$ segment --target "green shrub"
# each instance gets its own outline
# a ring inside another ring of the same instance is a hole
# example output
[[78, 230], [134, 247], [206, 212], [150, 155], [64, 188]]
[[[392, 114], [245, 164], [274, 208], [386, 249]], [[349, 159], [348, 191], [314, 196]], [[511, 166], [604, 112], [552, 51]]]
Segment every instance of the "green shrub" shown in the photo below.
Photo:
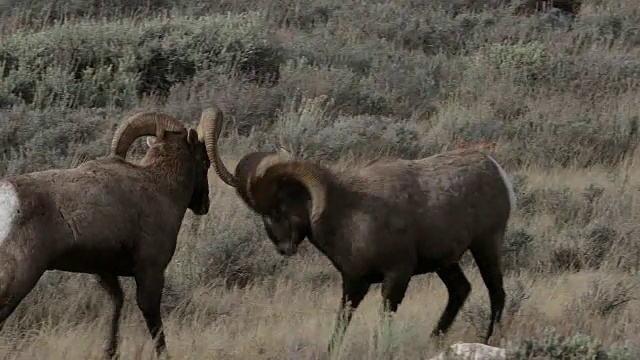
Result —
[[617, 360], [636, 359], [638, 355], [632, 349], [625, 347], [615, 347], [607, 348], [598, 340], [582, 334], [578, 334], [571, 336], [566, 336], [558, 334], [554, 329], [545, 329], [541, 336], [524, 340], [510, 355], [509, 359], [520, 360], [549, 359], [567, 360], [569, 359], [600, 360]]
[[92, 111], [88, 110], [77, 111], [49, 109], [45, 112], [41, 111], [26, 110], [13, 112], [0, 112], [0, 159], [0, 174], [9, 175], [46, 169], [72, 166], [75, 161], [89, 159], [106, 155], [111, 139], [106, 131], [115, 124], [113, 113], [97, 110]]
[[263, 226], [259, 219], [247, 209], [243, 207], [238, 209], [239, 214], [232, 217], [232, 223], [227, 219], [222, 220], [212, 212], [204, 218], [198, 217], [188, 214], [182, 231], [187, 239], [180, 244], [174, 256], [175, 260], [168, 267], [168, 273], [173, 285], [179, 289], [189, 289], [197, 285], [218, 284], [228, 287], [237, 286], [242, 287], [258, 281], [270, 278], [277, 275], [286, 263], [287, 259], [278, 254], [264, 232]]
[[57, 25], [40, 32], [13, 34], [0, 45], [0, 59], [3, 71], [3, 85], [0, 99], [15, 97], [38, 108], [53, 106], [80, 107], [102, 107], [110, 105], [130, 107], [142, 96], [152, 94], [166, 98], [172, 86], [192, 79], [196, 73], [208, 76], [220, 73], [240, 75], [263, 83], [277, 81], [279, 76], [280, 50], [263, 31], [264, 23], [258, 12], [239, 15], [215, 15], [197, 18], [155, 19], [136, 24], [131, 20], [121, 20], [114, 22], [83, 22], [72, 25]]
[[327, 111], [331, 108], [333, 100], [322, 96], [311, 99], [303, 98], [298, 102], [292, 102], [290, 108], [281, 113], [272, 130], [277, 134], [277, 141], [284, 147], [299, 157], [334, 161], [347, 154], [358, 156], [365, 156], [391, 152], [401, 156], [414, 157], [422, 154], [425, 149], [419, 142], [418, 131], [412, 125], [394, 121], [387, 118], [363, 115], [359, 116], [334, 116]]

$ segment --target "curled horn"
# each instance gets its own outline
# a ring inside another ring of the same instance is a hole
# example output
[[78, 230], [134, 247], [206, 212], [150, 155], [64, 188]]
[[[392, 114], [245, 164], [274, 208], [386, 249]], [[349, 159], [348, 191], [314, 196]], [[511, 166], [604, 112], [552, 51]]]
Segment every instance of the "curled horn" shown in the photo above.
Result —
[[222, 161], [218, 150], [217, 143], [219, 137], [222, 129], [223, 116], [222, 111], [216, 108], [208, 108], [203, 111], [197, 129], [199, 140], [204, 142], [208, 156], [213, 165], [216, 174], [228, 185], [237, 188], [238, 180], [226, 167]]
[[208, 156], [216, 173], [220, 178], [224, 182], [228, 185], [234, 187], [241, 198], [250, 206], [254, 207], [254, 201], [250, 193], [249, 187], [256, 174], [263, 174], [265, 169], [272, 165], [292, 159], [290, 153], [283, 149], [276, 153], [266, 152], [256, 152], [244, 156], [236, 166], [235, 175], [230, 172], [224, 164], [220, 156], [218, 145], [219, 136], [220, 136], [224, 119], [222, 111], [216, 107], [211, 107], [203, 110], [197, 130], [200, 141], [204, 141]]
[[122, 123], [115, 132], [111, 145], [111, 153], [120, 156], [124, 158], [131, 144], [138, 138], [142, 136], [156, 136], [160, 141], [163, 137], [165, 131], [178, 132], [184, 131], [185, 127], [175, 118], [166, 114], [154, 112], [142, 112], [134, 115], [129, 118]]
[[290, 180], [299, 182], [306, 188], [310, 195], [312, 203], [312, 207], [310, 216], [312, 223], [317, 221], [322, 214], [326, 206], [327, 188], [324, 173], [318, 166], [307, 162], [294, 161], [283, 163], [278, 163], [266, 168], [263, 174], [259, 175], [252, 179], [248, 187], [248, 191], [256, 211], [263, 214], [267, 213], [272, 203], [278, 183], [284, 180]]

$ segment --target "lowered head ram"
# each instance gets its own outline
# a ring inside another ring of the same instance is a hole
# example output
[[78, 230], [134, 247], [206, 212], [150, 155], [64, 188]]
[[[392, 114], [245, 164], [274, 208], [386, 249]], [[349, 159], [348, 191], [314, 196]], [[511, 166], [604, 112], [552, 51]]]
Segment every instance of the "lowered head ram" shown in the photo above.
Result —
[[[337, 171], [310, 161], [296, 160], [276, 154], [252, 153], [242, 158], [232, 175], [219, 158], [216, 140], [211, 143], [211, 160], [216, 173], [229, 185], [234, 186], [239, 195], [252, 210], [261, 215], [268, 236], [282, 255], [296, 254], [298, 245], [306, 238], [324, 254], [341, 274], [343, 292], [337, 325], [329, 345], [330, 350], [340, 342], [354, 311], [367, 293], [371, 284], [380, 283], [385, 309], [394, 313], [403, 299], [412, 276], [435, 271], [448, 290], [449, 298], [445, 309], [431, 334], [436, 335], [447, 332], [471, 291], [471, 286], [458, 261], [468, 249], [474, 258], [489, 293], [492, 316], [483, 342], [488, 341], [501, 317], [505, 300], [505, 294], [500, 264], [502, 243], [510, 214], [515, 205], [515, 197], [511, 182], [502, 167], [489, 155], [477, 150], [455, 150], [416, 160], [390, 160], [374, 162], [361, 168]], [[215, 126], [220, 127], [220, 121], [215, 121]], [[211, 133], [217, 136], [219, 129]]]
[[[150, 333], [156, 339], [156, 350], [159, 355], [166, 352], [160, 309], [165, 269], [173, 256], [180, 227], [187, 208], [199, 216], [209, 212], [208, 170], [210, 163], [205, 144], [214, 138], [211, 111], [204, 111], [197, 130], [187, 128], [176, 118], [162, 113], [148, 112], [139, 113], [124, 121], [115, 132], [110, 155], [83, 163], [72, 169], [53, 169], [7, 177], [0, 179], [0, 327], [46, 270], [56, 270], [95, 274], [114, 304], [107, 354], [113, 357], [117, 352], [119, 319], [123, 303], [123, 292], [117, 276], [135, 277], [137, 301]], [[141, 136], [154, 136], [155, 140], [139, 164], [127, 163], [125, 156], [132, 143]]]

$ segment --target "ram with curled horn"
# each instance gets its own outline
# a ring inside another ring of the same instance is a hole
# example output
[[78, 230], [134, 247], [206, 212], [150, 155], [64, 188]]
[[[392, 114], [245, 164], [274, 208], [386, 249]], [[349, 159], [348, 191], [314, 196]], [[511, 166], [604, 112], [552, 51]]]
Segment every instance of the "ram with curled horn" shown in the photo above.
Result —
[[[487, 343], [501, 317], [505, 302], [505, 293], [501, 268], [501, 249], [509, 217], [515, 206], [515, 195], [511, 181], [503, 168], [488, 154], [479, 150], [454, 150], [415, 160], [394, 159], [374, 162], [357, 169], [336, 170], [313, 162], [283, 157], [276, 154], [252, 153], [242, 158], [232, 175], [220, 160], [216, 137], [211, 143], [212, 164], [217, 174], [229, 185], [233, 186], [248, 206], [262, 217], [267, 235], [282, 255], [293, 255], [305, 237], [324, 254], [341, 274], [343, 291], [336, 326], [329, 344], [329, 351], [339, 344], [355, 310], [368, 292], [371, 284], [380, 283], [385, 311], [395, 312], [403, 299], [411, 277], [435, 271], [448, 290], [448, 302], [431, 335], [439, 335], [447, 332], [470, 293], [471, 287], [458, 261], [468, 249], [474, 258], [489, 294], [491, 318], [483, 341]], [[216, 128], [221, 125], [219, 120], [214, 122]]]
[[[209, 158], [207, 147], [211, 148], [215, 110], [208, 109], [203, 112], [197, 131], [186, 127], [177, 119], [166, 114], [153, 112], [138, 113], [123, 122], [115, 132], [109, 155], [89, 161], [70, 169], [54, 169], [0, 178], [0, 328], [24, 297], [28, 294], [45, 271], [52, 270], [94, 274], [113, 302], [114, 306], [106, 353], [110, 357], [117, 355], [119, 319], [123, 303], [123, 293], [118, 276], [135, 277], [137, 304], [142, 313], [149, 331], [155, 340], [157, 355], [167, 354], [160, 310], [165, 268], [173, 257], [180, 227], [187, 209], [200, 216], [208, 213], [210, 204], [208, 181]], [[156, 137], [138, 165], [125, 160], [128, 149], [135, 140], [144, 136]]]

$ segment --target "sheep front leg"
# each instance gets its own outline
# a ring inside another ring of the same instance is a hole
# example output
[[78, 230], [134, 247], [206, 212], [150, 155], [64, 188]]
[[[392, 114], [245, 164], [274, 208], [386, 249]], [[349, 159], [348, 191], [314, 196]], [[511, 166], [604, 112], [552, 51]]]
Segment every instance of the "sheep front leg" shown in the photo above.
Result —
[[[396, 312], [405, 295], [409, 283], [413, 272], [403, 269], [403, 270], [385, 274], [381, 287], [381, 291], [383, 300], [382, 309], [383, 310], [381, 322], [382, 326], [380, 335], [384, 336], [384, 340], [382, 342], [383, 346], [387, 347], [389, 343], [389, 338], [390, 332], [387, 331], [386, 327], [390, 325], [391, 316]], [[374, 341], [377, 348], [378, 337], [376, 336]]]
[[154, 339], [156, 352], [159, 358], [163, 357], [168, 358], [167, 350], [160, 309], [162, 294], [164, 283], [164, 274], [162, 270], [156, 269], [148, 269], [143, 266], [143, 270], [135, 275], [136, 287], [136, 294], [138, 306], [142, 313], [151, 336]]
[[14, 311], [22, 301], [27, 294], [33, 289], [45, 271], [45, 267], [38, 264], [35, 260], [31, 262], [25, 261], [17, 261], [14, 256], [3, 251], [0, 251], [0, 330], [2, 330], [6, 320]]
[[345, 332], [351, 320], [353, 313], [359, 305], [369, 290], [370, 284], [361, 280], [356, 280], [345, 278], [343, 275], [342, 280], [342, 296], [334, 330], [330, 339], [328, 347], [328, 352], [330, 353], [334, 351], [335, 347], [341, 343]]
[[382, 285], [381, 290], [383, 301], [383, 310], [386, 316], [396, 312], [405, 295], [412, 273], [411, 271], [403, 271], [385, 275]]
[[111, 324], [108, 345], [106, 349], [106, 355], [111, 359], [117, 358], [117, 353], [119, 333], [119, 322], [124, 301], [124, 294], [117, 276], [110, 274], [99, 274], [98, 277], [99, 283], [108, 293], [113, 303], [114, 307]]
[[464, 304], [471, 291], [471, 285], [464, 274], [459, 264], [456, 263], [438, 270], [437, 274], [445, 285], [448, 291], [448, 301], [446, 307], [441, 316], [436, 326], [433, 330], [431, 334], [432, 337], [447, 333], [458, 313]]

